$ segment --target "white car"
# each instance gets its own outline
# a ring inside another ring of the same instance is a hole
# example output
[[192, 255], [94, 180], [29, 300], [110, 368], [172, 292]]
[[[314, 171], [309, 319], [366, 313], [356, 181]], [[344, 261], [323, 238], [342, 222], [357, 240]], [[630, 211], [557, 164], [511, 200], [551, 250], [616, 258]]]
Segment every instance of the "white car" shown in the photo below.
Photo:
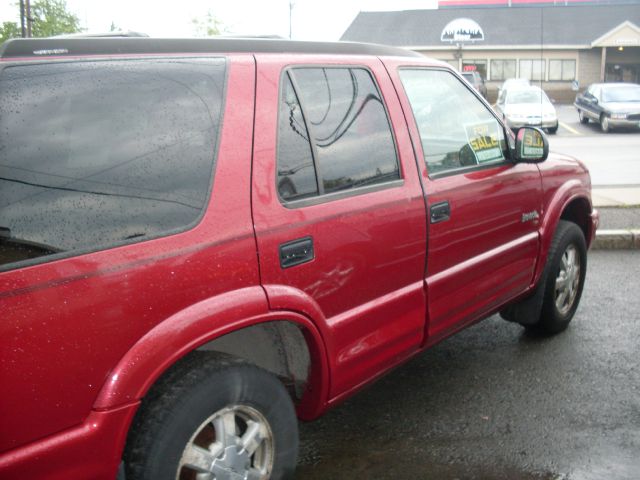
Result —
[[504, 92], [510, 89], [519, 88], [530, 86], [530, 81], [525, 78], [509, 78], [503, 82], [499, 89], [498, 94], [498, 98]]
[[551, 134], [556, 133], [558, 126], [558, 120], [556, 111], [554, 106], [543, 90], [535, 86], [522, 86], [506, 90], [500, 97], [496, 106], [496, 110], [504, 119], [508, 127], [515, 131], [524, 126], [534, 126], [546, 129]]

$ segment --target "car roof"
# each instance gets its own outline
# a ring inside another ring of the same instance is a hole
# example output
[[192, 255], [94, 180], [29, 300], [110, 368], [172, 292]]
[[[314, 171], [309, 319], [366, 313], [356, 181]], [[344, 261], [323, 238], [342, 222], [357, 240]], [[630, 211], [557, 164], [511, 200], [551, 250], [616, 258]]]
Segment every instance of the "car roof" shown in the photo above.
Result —
[[543, 91], [541, 88], [535, 85], [516, 84], [511, 86], [507, 89], [507, 92], [514, 92], [533, 91], [540, 92], [538, 91]]
[[607, 83], [598, 83], [594, 84], [594, 86], [601, 87], [606, 87], [604, 88], [613, 87], [634, 88], [640, 87], [640, 84], [631, 83], [625, 82], [609, 82]]
[[277, 39], [233, 38], [174, 39], [133, 37], [111, 38], [71, 38], [52, 37], [48, 38], [11, 39], [0, 46], [0, 58], [22, 58], [26, 57], [41, 58], [49, 56], [115, 55], [129, 54], [224, 53], [272, 53], [354, 55], [397, 56], [427, 58], [416, 52], [399, 48], [373, 44], [346, 42], [308, 42]]

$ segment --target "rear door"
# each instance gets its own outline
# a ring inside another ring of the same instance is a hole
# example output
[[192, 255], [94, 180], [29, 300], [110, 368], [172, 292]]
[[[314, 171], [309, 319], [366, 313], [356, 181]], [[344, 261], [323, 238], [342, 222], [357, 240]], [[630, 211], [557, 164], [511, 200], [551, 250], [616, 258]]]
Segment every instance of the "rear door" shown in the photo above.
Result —
[[538, 253], [538, 219], [541, 213], [541, 180], [537, 166], [530, 164], [514, 164], [509, 160], [508, 135], [488, 106], [481, 102], [468, 86], [448, 69], [407, 67], [398, 64], [392, 74], [402, 93], [402, 101], [415, 139], [414, 143], [424, 161], [421, 166], [427, 199], [429, 222], [428, 258], [426, 276], [429, 311], [428, 335], [434, 341], [495, 310], [507, 301], [524, 292], [531, 284]]
[[257, 87], [252, 201], [262, 280], [273, 308], [291, 308], [278, 292], [288, 291], [321, 311], [319, 318], [329, 352], [329, 360], [333, 370], [331, 396], [341, 394], [396, 363], [417, 349], [423, 338], [425, 304], [423, 284], [426, 238], [426, 220], [425, 207], [410, 141], [396, 94], [380, 61], [370, 57], [353, 58], [353, 63], [342, 64], [329, 57], [310, 56], [293, 65], [286, 56], [263, 55], [257, 57]]

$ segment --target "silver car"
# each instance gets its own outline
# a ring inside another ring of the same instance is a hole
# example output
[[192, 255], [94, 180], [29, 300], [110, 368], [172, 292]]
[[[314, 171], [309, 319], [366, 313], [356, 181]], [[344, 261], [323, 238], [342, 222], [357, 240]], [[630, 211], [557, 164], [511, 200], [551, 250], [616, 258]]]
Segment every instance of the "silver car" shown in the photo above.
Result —
[[535, 86], [520, 86], [505, 91], [499, 98], [495, 108], [505, 121], [508, 127], [515, 131], [524, 126], [534, 126], [546, 129], [551, 134], [556, 133], [558, 126], [558, 120], [556, 111], [554, 106], [543, 90]]

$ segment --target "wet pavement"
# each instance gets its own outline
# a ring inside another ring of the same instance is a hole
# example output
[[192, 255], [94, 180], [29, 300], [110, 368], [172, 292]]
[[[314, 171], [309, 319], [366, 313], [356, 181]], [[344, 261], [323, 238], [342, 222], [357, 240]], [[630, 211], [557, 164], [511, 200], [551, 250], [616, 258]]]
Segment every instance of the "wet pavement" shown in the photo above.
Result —
[[472, 327], [415, 358], [315, 422], [301, 425], [301, 451], [297, 479], [402, 479], [617, 480], [640, 480], [640, 251], [591, 251], [587, 283], [577, 315], [567, 331], [549, 339], [526, 334], [521, 327], [493, 317]]

